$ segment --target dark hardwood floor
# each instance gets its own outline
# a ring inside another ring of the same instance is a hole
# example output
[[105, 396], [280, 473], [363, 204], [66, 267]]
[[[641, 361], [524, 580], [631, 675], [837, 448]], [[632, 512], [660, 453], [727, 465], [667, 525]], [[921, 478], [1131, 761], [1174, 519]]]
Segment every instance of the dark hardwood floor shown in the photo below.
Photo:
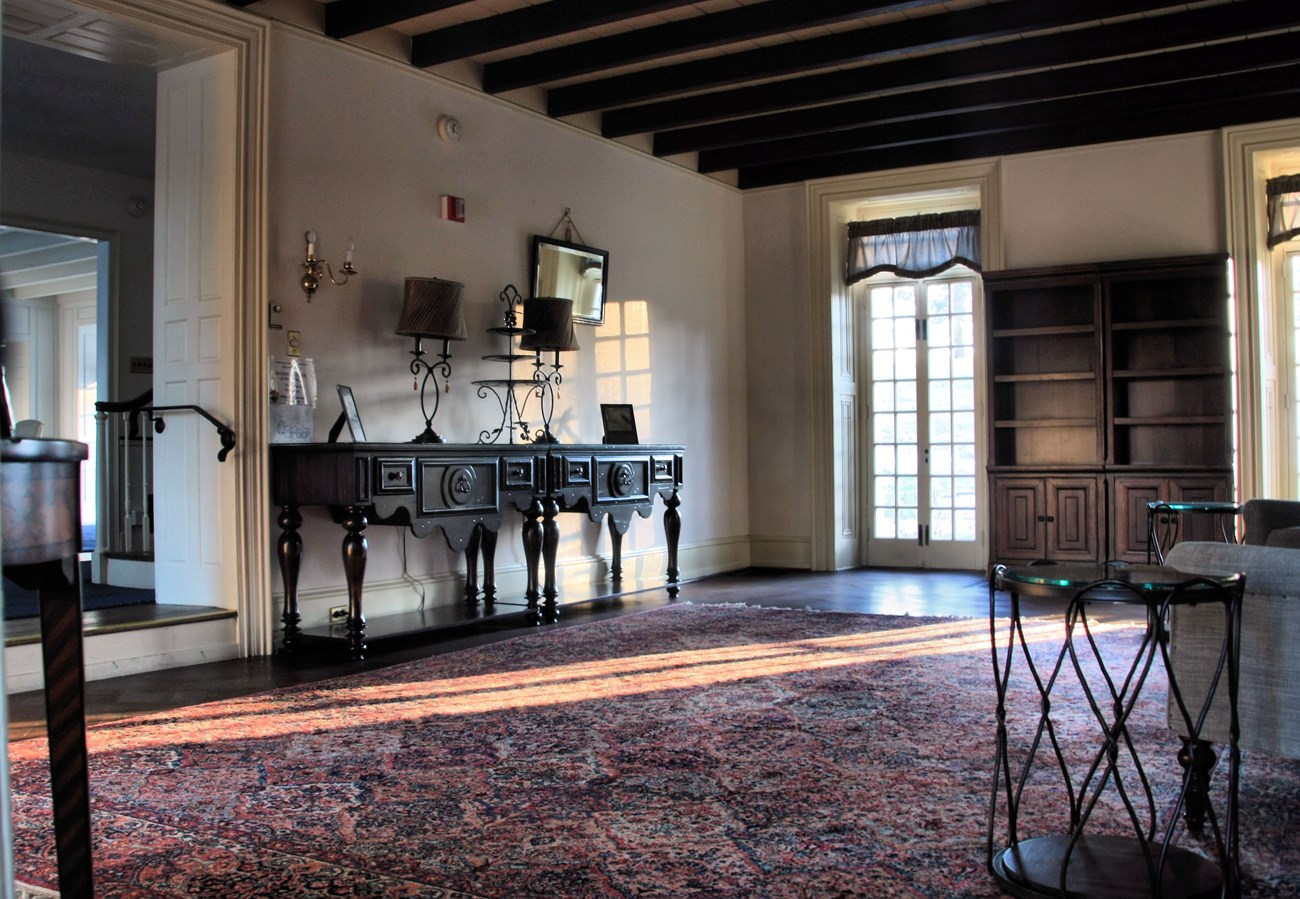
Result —
[[[531, 628], [507, 621], [495, 621], [441, 633], [438, 637], [371, 642], [370, 658], [357, 664], [339, 657], [337, 649], [293, 659], [270, 657], [232, 660], [90, 682], [86, 686], [87, 718], [91, 724], [332, 677], [504, 639]], [[719, 576], [684, 584], [677, 602], [729, 603], [869, 613], [927, 616], [988, 617], [988, 583], [981, 573], [874, 569], [860, 569], [836, 573], [819, 573], [757, 570]], [[672, 602], [661, 587], [561, 605], [559, 622], [548, 627], [564, 627], [662, 606]], [[44, 693], [35, 691], [9, 696], [9, 740], [44, 735]], [[1027, 599], [1021, 603], [1025, 614], [1052, 614], [1064, 611], [1058, 604]], [[1141, 613], [1132, 607], [1121, 607], [1108, 613], [1125, 617]], [[998, 596], [999, 613], [1006, 613], [1006, 596]]]

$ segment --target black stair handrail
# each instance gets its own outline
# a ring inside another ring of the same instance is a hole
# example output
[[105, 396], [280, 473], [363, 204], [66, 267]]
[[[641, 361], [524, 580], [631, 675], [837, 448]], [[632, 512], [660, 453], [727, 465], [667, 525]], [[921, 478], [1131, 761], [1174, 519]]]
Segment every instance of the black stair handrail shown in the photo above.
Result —
[[119, 402], [95, 402], [96, 412], [109, 412], [128, 413], [130, 417], [132, 436], [136, 436], [136, 415], [140, 413], [148, 415], [156, 433], [162, 434], [166, 427], [164, 418], [156, 413], [187, 411], [192, 411], [200, 415], [216, 427], [222, 447], [218, 454], [218, 461], [224, 462], [237, 442], [236, 432], [200, 406], [190, 405], [151, 406], [153, 391], [150, 389], [131, 400]]

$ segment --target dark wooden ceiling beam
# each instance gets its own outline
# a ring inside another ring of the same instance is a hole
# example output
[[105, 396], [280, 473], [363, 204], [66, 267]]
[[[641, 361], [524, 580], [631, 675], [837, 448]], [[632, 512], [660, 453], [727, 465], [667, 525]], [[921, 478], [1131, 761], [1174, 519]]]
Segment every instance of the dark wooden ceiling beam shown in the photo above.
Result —
[[550, 90], [547, 102], [548, 113], [556, 117], [626, 105], [654, 98], [834, 66], [897, 58], [915, 52], [978, 42], [1005, 36], [1168, 7], [1168, 0], [1091, 0], [1087, 3], [1045, 3], [1040, 0], [1008, 0], [997, 4], [929, 15], [766, 47], [594, 80]]
[[1000, 44], [952, 51], [833, 72], [713, 92], [607, 111], [602, 116], [602, 132], [607, 138], [661, 130], [769, 112], [973, 78], [983, 78], [1202, 43], [1208, 33], [1226, 39], [1300, 24], [1300, 5], [1279, 4], [1271, 0], [1244, 0], [1234, 3], [1095, 27], [1090, 29], [1026, 38], [1010, 46]]
[[334, 0], [325, 5], [325, 31], [328, 36], [340, 39], [466, 3], [471, 0], [387, 0], [381, 3], [373, 0]]
[[1300, 115], [1300, 91], [1292, 90], [1274, 95], [1242, 100], [1236, 99], [1168, 110], [1147, 110], [1126, 116], [1104, 117], [1089, 121], [1060, 123], [999, 133], [857, 152], [741, 169], [737, 181], [741, 190], [798, 182], [810, 179], [871, 172], [907, 166], [924, 165], [1006, 155], [1215, 129], [1235, 125]]
[[1291, 33], [1277, 35], [966, 83], [744, 119], [655, 134], [654, 149], [657, 156], [697, 151], [699, 171], [717, 171], [848, 149], [853, 139], [839, 136], [863, 127], [995, 108], [1008, 105], [1231, 73], [1300, 60], [1300, 49]]
[[934, 0], [772, 0], [762, 3], [662, 24], [491, 63], [484, 66], [483, 89], [490, 94], [531, 86], [643, 61], [745, 41], [764, 36], [840, 22], [861, 17], [933, 5]]
[[1214, 102], [1251, 100], [1300, 91], [1300, 62], [1286, 66], [1068, 97], [868, 126], [783, 142], [779, 149], [767, 144], [738, 148], [732, 157], [701, 154], [699, 170], [704, 172], [757, 166], [868, 150], [915, 145], [940, 140], [960, 139], [1051, 125], [1066, 125], [1117, 116], [1131, 117], [1136, 114], [1162, 114], [1179, 109], [1194, 109]]
[[412, 38], [411, 63], [418, 67], [426, 67], [540, 39], [691, 4], [692, 0], [551, 0], [546, 2], [417, 35]]

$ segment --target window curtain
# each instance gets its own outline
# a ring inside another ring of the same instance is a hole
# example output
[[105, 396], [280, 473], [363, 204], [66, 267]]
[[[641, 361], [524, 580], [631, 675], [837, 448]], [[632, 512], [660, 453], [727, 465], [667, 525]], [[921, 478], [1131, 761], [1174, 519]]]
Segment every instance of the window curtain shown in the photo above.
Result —
[[1268, 228], [1267, 244], [1269, 249], [1300, 235], [1300, 174], [1290, 174], [1268, 179], [1266, 185]]
[[850, 284], [884, 271], [915, 278], [932, 276], [957, 264], [964, 264], [976, 270], [980, 270], [980, 211], [977, 209], [848, 223], [849, 247], [846, 281]]

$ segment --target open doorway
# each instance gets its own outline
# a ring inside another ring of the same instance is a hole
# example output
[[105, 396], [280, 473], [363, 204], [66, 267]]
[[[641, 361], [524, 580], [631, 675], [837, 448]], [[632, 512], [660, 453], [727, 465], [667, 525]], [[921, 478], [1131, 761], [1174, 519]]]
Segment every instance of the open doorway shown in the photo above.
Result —
[[100, 269], [108, 248], [95, 238], [0, 225], [0, 291], [6, 304], [6, 384], [14, 420], [25, 424], [16, 431], [21, 436], [41, 436], [80, 441], [91, 447], [90, 457], [82, 464], [81, 515], [84, 551], [92, 551], [96, 543], [96, 434], [95, 411], [99, 378], [98, 327], [102, 282]]
[[[221, 571], [201, 581], [166, 590], [154, 569], [158, 603], [180, 606], [164, 626], [132, 630], [128, 639], [114, 633], [86, 669], [88, 679], [270, 651], [275, 633], [268, 560], [260, 552], [242, 553], [242, 546], [267, 547], [265, 464], [264, 331], [243, 325], [242, 313], [265, 304], [264, 267], [267, 70], [270, 26], [220, 4], [196, 4], [189, 0], [27, 0], [22, 19], [5, 16], [2, 88], [4, 92], [0, 219], [6, 224], [94, 235], [110, 245], [109, 317], [99, 319], [100, 400], [129, 404], [159, 383], [154, 361], [179, 357], [159, 340], [157, 304], [169, 296], [154, 276], [181, 269], [155, 262], [155, 232], [196, 236], [188, 245], [201, 253], [202, 270], [220, 272], [231, 284], [211, 304], [222, 317], [223, 353], [211, 361], [218, 379], [199, 401], [239, 434], [239, 446], [222, 468], [210, 439], [200, 442], [183, 415], [168, 421], [166, 436], [179, 451], [162, 466], [190, 474], [186, 489], [197, 482], [219, 497], [221, 516], [155, 518], [154, 531], [167, 537], [167, 550], [155, 545], [155, 561], [164, 554], [180, 568], [195, 557], [195, 546], [209, 554], [199, 561]], [[161, 136], [164, 110], [203, 112], [182, 118], [200, 127], [222, 153], [220, 172], [193, 167], [228, 196], [224, 209], [173, 220], [184, 187], [155, 175], [185, 168], [159, 164], [160, 147], [174, 151], [175, 160], [211, 160], [208, 150]], [[10, 77], [25, 50], [49, 60], [27, 68], [28, 99], [87, 99], [84, 116], [38, 114], [24, 132], [10, 108], [20, 77]], [[171, 91], [163, 104], [163, 77], [216, 57], [229, 57], [201, 106]], [[6, 646], [4, 672], [9, 689], [28, 689], [39, 683], [39, 646]], [[91, 126], [138, 113], [147, 118], [121, 128], [115, 141], [91, 143]], [[186, 404], [194, 390], [189, 383], [155, 398], [162, 405]], [[97, 67], [95, 76], [68, 76], [59, 65]], [[138, 158], [141, 146], [150, 154], [147, 164], [131, 170], [117, 163]], [[151, 480], [154, 495], [168, 501], [171, 487]], [[147, 82], [145, 90], [124, 90], [121, 82]], [[115, 98], [134, 97], [124, 110]], [[70, 224], [94, 226], [81, 233]]]

